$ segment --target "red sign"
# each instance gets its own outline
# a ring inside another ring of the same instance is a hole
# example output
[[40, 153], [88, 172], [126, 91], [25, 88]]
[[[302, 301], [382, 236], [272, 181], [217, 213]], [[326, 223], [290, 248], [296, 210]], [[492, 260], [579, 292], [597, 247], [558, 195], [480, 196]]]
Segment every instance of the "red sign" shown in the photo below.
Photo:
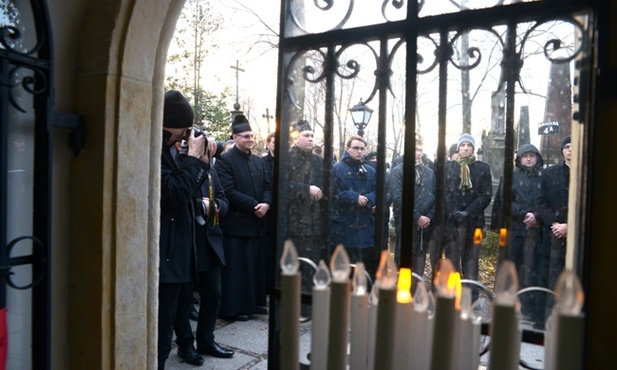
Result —
[[0, 370], [6, 370], [6, 365], [8, 349], [7, 319], [6, 314], [7, 316], [7, 308], [3, 307], [0, 311]]

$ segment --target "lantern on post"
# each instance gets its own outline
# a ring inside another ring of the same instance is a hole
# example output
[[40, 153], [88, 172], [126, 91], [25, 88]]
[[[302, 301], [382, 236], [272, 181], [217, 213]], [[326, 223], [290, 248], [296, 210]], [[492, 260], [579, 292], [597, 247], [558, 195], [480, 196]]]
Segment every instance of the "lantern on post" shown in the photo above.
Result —
[[357, 129], [358, 136], [363, 136], [365, 127], [367, 126], [370, 120], [373, 110], [361, 101], [348, 110], [352, 113], [351, 114], [353, 122]]

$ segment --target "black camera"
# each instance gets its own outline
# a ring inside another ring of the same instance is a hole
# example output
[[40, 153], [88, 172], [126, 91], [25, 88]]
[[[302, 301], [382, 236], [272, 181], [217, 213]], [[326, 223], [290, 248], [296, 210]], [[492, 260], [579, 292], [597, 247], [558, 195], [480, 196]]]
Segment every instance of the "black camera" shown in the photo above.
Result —
[[192, 130], [194, 137], [198, 137], [203, 135], [207, 142], [207, 138], [205, 132], [204, 132], [197, 127], [193, 127]]

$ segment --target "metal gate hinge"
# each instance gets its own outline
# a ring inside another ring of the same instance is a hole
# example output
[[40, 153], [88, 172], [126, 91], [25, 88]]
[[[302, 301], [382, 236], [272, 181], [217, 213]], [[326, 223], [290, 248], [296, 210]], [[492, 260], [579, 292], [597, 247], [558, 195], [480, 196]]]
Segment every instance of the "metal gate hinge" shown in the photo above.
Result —
[[80, 150], [85, 147], [85, 140], [84, 129], [83, 116], [77, 113], [73, 113], [53, 111], [52, 122], [53, 126], [60, 127], [69, 128], [70, 130], [68, 138], [68, 145], [73, 151], [76, 158], [79, 154]]

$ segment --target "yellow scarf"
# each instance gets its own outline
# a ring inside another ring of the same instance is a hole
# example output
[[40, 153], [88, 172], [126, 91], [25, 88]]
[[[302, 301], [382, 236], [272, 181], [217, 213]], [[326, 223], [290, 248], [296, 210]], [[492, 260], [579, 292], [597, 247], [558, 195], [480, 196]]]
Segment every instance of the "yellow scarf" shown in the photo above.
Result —
[[465, 190], [472, 189], [473, 186], [470, 175], [470, 171], [468, 165], [474, 163], [476, 159], [475, 155], [470, 156], [472, 157], [457, 159], [458, 164], [461, 168], [461, 181], [459, 187], [460, 189]]

